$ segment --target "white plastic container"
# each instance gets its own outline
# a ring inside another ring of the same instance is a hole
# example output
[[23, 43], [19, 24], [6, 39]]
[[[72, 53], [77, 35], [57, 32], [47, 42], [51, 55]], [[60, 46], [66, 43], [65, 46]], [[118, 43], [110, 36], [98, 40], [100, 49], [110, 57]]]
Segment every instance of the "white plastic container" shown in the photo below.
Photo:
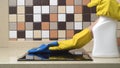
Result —
[[94, 40], [94, 42], [93, 45], [94, 43], [92, 55], [94, 57], [119, 57], [120, 56], [119, 53], [117, 42], [116, 29], [116, 25], [117, 21], [107, 17], [101, 16], [98, 21], [96, 25], [94, 26], [92, 30], [93, 32]]

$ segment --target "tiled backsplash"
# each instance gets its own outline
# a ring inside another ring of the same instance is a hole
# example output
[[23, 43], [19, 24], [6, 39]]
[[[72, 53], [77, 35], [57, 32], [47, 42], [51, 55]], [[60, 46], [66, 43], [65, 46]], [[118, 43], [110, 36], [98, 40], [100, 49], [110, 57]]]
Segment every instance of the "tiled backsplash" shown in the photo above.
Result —
[[73, 35], [78, 32], [90, 25], [97, 17], [95, 14], [95, 7], [90, 9], [85, 5], [91, 0], [9, 0], [9, 39], [12, 40], [38, 40], [47, 39], [52, 40], [67, 39], [72, 38]]

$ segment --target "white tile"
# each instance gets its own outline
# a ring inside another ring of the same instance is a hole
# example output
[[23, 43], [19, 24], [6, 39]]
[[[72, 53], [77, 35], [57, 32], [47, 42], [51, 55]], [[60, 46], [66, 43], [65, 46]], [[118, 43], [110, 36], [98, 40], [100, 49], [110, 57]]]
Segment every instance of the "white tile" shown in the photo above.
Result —
[[34, 8], [34, 13], [41, 13], [41, 6], [34, 6], [34, 7], [33, 10]]
[[26, 31], [26, 38], [33, 38], [33, 31]]
[[41, 22], [41, 14], [34, 14], [34, 22]]
[[55, 0], [50, 0], [50, 5], [57, 5], [58, 3], [57, 2], [59, 1]]
[[25, 0], [17, 0], [17, 5], [25, 5]]
[[66, 21], [66, 15], [64, 14], [58, 14], [58, 21]]
[[17, 38], [17, 31], [9, 31], [9, 38]]
[[42, 38], [49, 38], [49, 31], [45, 30], [47, 31], [42, 31]]
[[81, 30], [82, 28], [82, 22], [75, 22], [75, 30]]
[[66, 6], [66, 13], [74, 13], [74, 6]]
[[48, 15], [49, 11], [49, 6], [42, 6], [42, 13], [46, 13], [45, 14], [47, 13]]

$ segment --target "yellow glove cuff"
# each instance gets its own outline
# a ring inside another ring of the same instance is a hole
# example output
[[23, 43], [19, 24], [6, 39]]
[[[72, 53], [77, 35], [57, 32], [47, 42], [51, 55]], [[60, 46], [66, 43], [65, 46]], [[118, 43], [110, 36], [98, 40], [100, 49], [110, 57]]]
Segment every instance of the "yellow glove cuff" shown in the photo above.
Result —
[[88, 7], [92, 7], [97, 6], [100, 0], [91, 0], [91, 2], [87, 4]]

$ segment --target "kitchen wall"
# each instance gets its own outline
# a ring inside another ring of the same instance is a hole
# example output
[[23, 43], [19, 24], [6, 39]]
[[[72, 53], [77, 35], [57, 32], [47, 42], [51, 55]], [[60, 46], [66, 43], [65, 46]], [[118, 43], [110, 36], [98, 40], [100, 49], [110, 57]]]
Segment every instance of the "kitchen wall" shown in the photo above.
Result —
[[[52, 40], [59, 40], [68, 39], [72, 38], [73, 35], [79, 32], [88, 26], [97, 19], [97, 16], [95, 14], [95, 7], [91, 8], [89, 8], [85, 5], [91, 0], [9, 0], [9, 20], [8, 19], [9, 27], [9, 40], [35, 40], [41, 40], [45, 39]], [[118, 23], [117, 32], [117, 36], [120, 37], [120, 23]]]

